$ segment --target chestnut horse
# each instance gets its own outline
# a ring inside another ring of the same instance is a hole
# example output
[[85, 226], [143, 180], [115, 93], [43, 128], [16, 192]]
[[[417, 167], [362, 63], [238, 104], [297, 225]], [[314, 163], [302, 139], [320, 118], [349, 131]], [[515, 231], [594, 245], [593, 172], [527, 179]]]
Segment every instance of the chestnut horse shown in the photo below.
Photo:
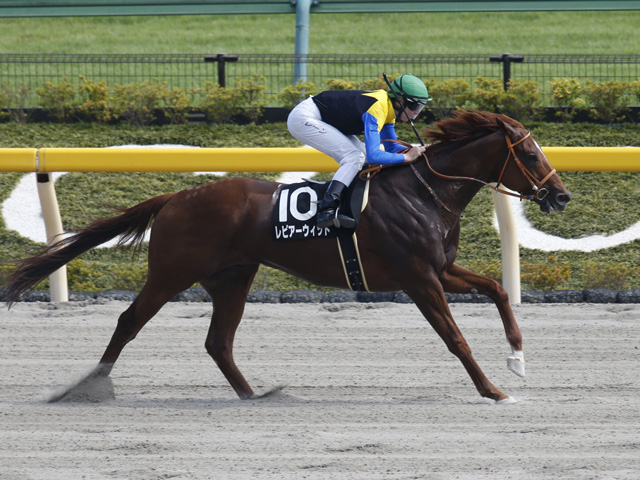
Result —
[[[369, 200], [357, 227], [358, 246], [370, 291], [405, 291], [450, 350], [461, 361], [481, 396], [498, 402], [512, 399], [493, 385], [478, 366], [449, 309], [444, 293], [479, 293], [488, 296], [497, 305], [512, 352], [507, 365], [515, 373], [524, 377], [522, 336], [511, 309], [506, 291], [496, 281], [472, 272], [455, 263], [459, 239], [461, 213], [483, 185], [495, 183], [538, 203], [543, 212], [563, 211], [572, 197], [535, 141], [519, 122], [502, 115], [475, 111], [460, 111], [425, 134], [432, 143], [423, 157], [413, 164], [381, 169], [370, 181]], [[245, 400], [256, 396], [238, 368], [232, 355], [235, 331], [240, 323], [252, 281], [260, 265], [272, 266], [313, 283], [340, 288], [348, 287], [336, 239], [321, 238], [284, 242], [275, 240], [271, 221], [275, 200], [281, 184], [256, 179], [226, 178], [194, 188], [153, 197], [110, 218], [98, 220], [33, 257], [21, 260], [6, 282], [6, 300], [9, 307], [37, 283], [79, 255], [119, 235], [121, 244], [139, 245], [147, 228], [152, 224], [149, 243], [147, 280], [136, 299], [120, 316], [112, 338], [94, 371], [86, 378], [107, 378], [123, 349], [166, 302], [195, 283], [200, 283], [211, 297], [214, 309], [205, 347], [239, 397]]]

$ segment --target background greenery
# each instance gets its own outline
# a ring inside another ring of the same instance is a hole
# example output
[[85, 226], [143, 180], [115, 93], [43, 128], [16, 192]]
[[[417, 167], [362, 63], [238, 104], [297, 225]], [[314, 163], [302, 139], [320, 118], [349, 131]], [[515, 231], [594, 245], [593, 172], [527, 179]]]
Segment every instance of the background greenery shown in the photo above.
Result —
[[[311, 15], [310, 53], [583, 53], [587, 54], [638, 53], [640, 12], [566, 12], [502, 13], [379, 14]], [[2, 50], [7, 53], [202, 53], [294, 53], [295, 15], [238, 16], [0, 19]], [[82, 123], [73, 125], [0, 123], [0, 147], [102, 147], [111, 145], [168, 143], [211, 147], [296, 146], [283, 124], [249, 125], [169, 125], [157, 127], [112, 126]], [[540, 230], [568, 238], [619, 231], [638, 221], [636, 195], [637, 173], [591, 173], [560, 174], [575, 197], [564, 214], [542, 216], [534, 205], [528, 205], [527, 216]], [[637, 267], [640, 263], [640, 242], [636, 241], [618, 247], [590, 253], [572, 252], [544, 252], [521, 249], [524, 288], [584, 288], [597, 286], [627, 288], [638, 287]], [[56, 186], [65, 228], [76, 227], [91, 219], [111, 213], [105, 205], [128, 206], [156, 194], [186, 188], [214, 177], [183, 174], [66, 174]], [[72, 290], [136, 289], [144, 276], [145, 254], [132, 262], [130, 251], [97, 248], [69, 267]], [[459, 262], [493, 276], [499, 276], [500, 244], [492, 222], [493, 209], [489, 191], [483, 189], [464, 215]], [[639, 125], [550, 124], [534, 123], [526, 125], [542, 146], [640, 146]], [[0, 225], [0, 261], [22, 257], [40, 247]], [[282, 289], [303, 288], [309, 285], [264, 268], [253, 289]], [[22, 175], [3, 172], [0, 176], [0, 199], [5, 200]], [[400, 130], [401, 138], [412, 140], [414, 135], [404, 124]]]
[[[0, 142], [9, 147], [98, 147], [127, 144], [185, 144], [206, 147], [286, 147], [298, 145], [282, 123], [259, 125], [169, 125], [161, 127], [103, 126], [92, 124], [63, 125], [49, 124], [9, 124], [0, 124]], [[539, 230], [566, 238], [576, 238], [596, 233], [615, 233], [638, 221], [636, 197], [638, 173], [621, 173], [567, 172], [560, 174], [575, 198], [563, 214], [543, 215], [534, 204], [527, 205], [527, 216]], [[72, 173], [64, 176], [57, 182], [56, 189], [65, 228], [77, 228], [92, 219], [111, 214], [108, 205], [130, 206], [154, 195], [189, 187], [216, 178], [211, 175], [137, 173], [121, 174]], [[544, 252], [522, 248], [523, 287], [533, 289], [581, 289], [589, 287], [634, 288], [639, 286], [636, 266], [640, 264], [640, 240], [617, 247], [589, 253], [577, 252]], [[136, 289], [144, 278], [145, 254], [133, 260], [127, 250], [96, 249], [70, 265], [71, 290]], [[500, 241], [492, 223], [493, 206], [489, 190], [483, 189], [464, 214], [459, 263], [494, 277], [500, 278]], [[640, 146], [640, 129], [634, 124], [615, 125], [534, 123], [528, 126], [539, 143], [545, 146]], [[8, 230], [0, 223], [0, 260], [20, 258], [40, 247]], [[280, 289], [309, 288], [309, 285], [269, 269], [263, 269], [253, 289]], [[0, 177], [0, 199], [4, 200], [19, 181], [21, 174], [4, 172]], [[401, 138], [412, 140], [413, 132], [405, 125], [398, 125]], [[278, 174], [266, 173], [262, 177], [275, 179]]]
[[[597, 11], [593, 12], [505, 12], [374, 14], [310, 14], [309, 54], [345, 53], [380, 54], [442, 54], [499, 54], [508, 52], [514, 54], [564, 54], [568, 53], [603, 54], [637, 53], [640, 36], [640, 11]], [[274, 15], [229, 15], [211, 16], [31, 18], [0, 19], [1, 51], [8, 53], [294, 53], [295, 14]]]

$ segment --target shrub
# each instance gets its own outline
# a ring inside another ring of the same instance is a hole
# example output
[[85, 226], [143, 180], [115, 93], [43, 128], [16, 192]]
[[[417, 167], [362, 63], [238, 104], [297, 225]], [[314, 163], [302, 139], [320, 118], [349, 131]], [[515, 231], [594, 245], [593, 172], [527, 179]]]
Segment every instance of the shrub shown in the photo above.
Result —
[[471, 99], [472, 101], [478, 109], [491, 112], [499, 112], [501, 100], [504, 92], [502, 82], [497, 79], [489, 79], [482, 77], [477, 77], [475, 81], [476, 86], [471, 95]]
[[68, 285], [71, 291], [77, 291], [92, 292], [99, 291], [99, 289], [94, 282], [96, 275], [96, 271], [97, 262], [86, 263], [83, 259], [74, 259], [67, 264]]
[[[388, 90], [388, 86], [383, 76], [379, 76], [372, 79], [358, 82], [344, 79], [326, 79], [327, 89], [332, 90], [367, 90], [371, 91], [376, 90]], [[388, 82], [393, 82], [394, 79], [400, 76], [400, 74], [387, 75]]]
[[536, 81], [514, 79], [509, 82], [509, 88], [505, 91], [500, 80], [496, 79], [489, 79], [482, 77], [478, 77], [475, 82], [477, 86], [472, 92], [470, 98], [478, 109], [493, 112], [499, 112], [512, 117], [522, 122], [527, 122], [536, 119], [539, 115], [541, 110], [540, 95]]
[[57, 84], [50, 82], [46, 82], [40, 87], [35, 90], [40, 98], [39, 104], [46, 111], [50, 118], [58, 122], [70, 122], [74, 117], [74, 112], [76, 105], [76, 88], [68, 80], [66, 76]]
[[14, 122], [19, 123], [26, 123], [29, 119], [29, 115], [27, 112], [27, 103], [31, 93], [30, 89], [25, 86], [21, 86], [14, 89], [7, 87], [6, 93], [9, 99], [9, 119]]
[[[327, 89], [332, 90], [367, 90], [371, 91], [378, 90], [388, 90], [388, 86], [387, 83], [382, 75], [371, 79], [360, 81], [355, 81], [344, 79], [327, 79], [326, 81]], [[392, 82], [401, 74], [392, 74], [387, 76], [387, 81]]]
[[595, 83], [587, 80], [586, 91], [586, 97], [592, 107], [590, 110], [590, 116], [595, 119], [609, 124], [623, 120], [627, 109], [624, 103], [624, 95], [630, 87], [629, 82], [610, 81]]
[[3, 110], [10, 109], [10, 98], [8, 92], [10, 88], [8, 84], [0, 84], [0, 119], [5, 119], [9, 117], [8, 113]]
[[316, 88], [314, 84], [310, 82], [305, 82], [299, 81], [294, 85], [290, 85], [285, 87], [282, 92], [276, 95], [275, 98], [281, 103], [284, 108], [292, 109], [299, 103], [309, 96], [314, 94]]
[[570, 265], [567, 263], [559, 263], [554, 256], [548, 256], [546, 263], [536, 264], [521, 262], [522, 271], [521, 278], [522, 283], [531, 289], [545, 291], [555, 290], [560, 283], [570, 278]]
[[87, 262], [81, 259], [75, 259], [67, 264], [68, 282], [70, 291], [94, 292], [106, 290], [122, 290], [139, 291], [146, 281], [148, 264], [146, 262], [140, 265], [133, 264], [123, 265], [107, 265], [96, 262]]
[[626, 289], [629, 283], [629, 279], [633, 278], [637, 278], [640, 273], [640, 267], [629, 267], [623, 263], [619, 263], [605, 264], [589, 262], [582, 262], [585, 289], [595, 289], [602, 288], [616, 290], [622, 290]]
[[432, 100], [428, 105], [428, 107], [438, 121], [449, 115], [452, 107], [459, 108], [464, 108], [470, 100], [471, 96], [471, 85], [463, 79], [450, 79], [438, 82], [433, 78], [427, 85]]
[[238, 93], [239, 97], [242, 114], [249, 119], [254, 122], [258, 120], [262, 114], [267, 101], [264, 96], [266, 78], [262, 76], [254, 75], [248, 78], [242, 77], [238, 77], [235, 82], [235, 88]]
[[94, 120], [100, 123], [105, 123], [113, 118], [113, 113], [109, 103], [109, 96], [111, 89], [104, 80], [96, 83], [84, 76], [80, 76], [78, 86], [78, 94], [81, 100], [79, 107], [80, 112], [84, 115], [86, 120]]
[[[106, 279], [115, 285], [115, 289], [139, 292], [146, 282], [148, 270], [148, 263], [146, 262], [140, 265], [115, 266], [105, 275]], [[105, 289], [104, 285], [102, 288]]]
[[198, 104], [199, 109], [205, 113], [209, 121], [215, 123], [223, 123], [227, 122], [234, 116], [241, 113], [241, 98], [237, 91], [221, 87], [217, 84], [209, 81], [205, 83], [205, 87], [192, 90], [192, 93], [199, 95], [201, 98]]
[[234, 88], [222, 87], [212, 82], [206, 82], [204, 88], [196, 88], [191, 92], [201, 97], [198, 106], [207, 116], [210, 121], [216, 123], [226, 123], [233, 117], [241, 114], [253, 121], [257, 120], [262, 113], [265, 104], [264, 91], [264, 78], [255, 75], [249, 78], [238, 77]]
[[164, 105], [168, 108], [165, 109], [165, 118], [172, 124], [183, 124], [187, 122], [189, 113], [192, 107], [192, 102], [183, 89], [174, 88], [174, 89], [165, 91], [163, 98]]
[[575, 78], [562, 78], [549, 81], [551, 88], [553, 102], [560, 109], [555, 113], [556, 117], [562, 121], [568, 121], [573, 119], [576, 114], [587, 109], [587, 105], [580, 97], [585, 91], [584, 86], [580, 80]]
[[523, 123], [526, 123], [535, 120], [540, 116], [541, 110], [540, 94], [536, 82], [531, 80], [511, 79], [508, 90], [504, 91], [500, 99], [500, 111], [505, 114]]
[[[388, 86], [382, 76], [378, 76], [378, 77], [368, 80], [363, 81], [358, 83], [356, 87], [357, 89], [374, 91], [375, 90], [387, 90]], [[391, 81], [399, 75], [395, 75], [388, 79]]]
[[156, 119], [155, 112], [161, 106], [166, 90], [166, 82], [161, 82], [157, 80], [124, 85], [116, 84], [113, 89], [112, 103], [113, 113], [116, 118], [120, 118], [125, 120], [132, 125], [142, 126], [149, 125]]
[[351, 90], [359, 88], [357, 82], [352, 81], [343, 79], [327, 79], [326, 82], [328, 90]]
[[499, 262], [487, 262], [475, 261], [471, 260], [466, 268], [474, 272], [492, 279], [498, 282], [502, 282], [502, 264]]
[[638, 80], [630, 83], [629, 86], [629, 92], [634, 98], [637, 103], [640, 103], [640, 79]]

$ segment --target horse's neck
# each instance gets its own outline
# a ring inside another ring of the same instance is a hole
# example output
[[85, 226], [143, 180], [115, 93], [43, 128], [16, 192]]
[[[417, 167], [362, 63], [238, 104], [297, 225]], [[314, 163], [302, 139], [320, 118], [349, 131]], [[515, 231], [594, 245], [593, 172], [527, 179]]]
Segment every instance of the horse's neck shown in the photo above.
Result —
[[[438, 157], [434, 156], [433, 161], [429, 159], [431, 169], [423, 159], [414, 165], [416, 172], [414, 172], [410, 169], [406, 169], [414, 178], [413, 184], [418, 185], [415, 190], [417, 194], [425, 199], [430, 198], [451, 215], [459, 217], [483, 185], [483, 183], [467, 180], [443, 178], [432, 172], [431, 168], [436, 172], [449, 176], [469, 176], [470, 174], [464, 169], [458, 169], [444, 168], [442, 162], [438, 162]], [[416, 179], [419, 183], [414, 183]]]
[[[481, 138], [461, 146], [453, 144], [434, 147], [427, 152], [429, 163], [421, 161], [416, 166], [420, 174], [424, 173], [425, 177], [436, 193], [451, 209], [461, 213], [484, 185], [494, 180], [495, 171], [499, 166], [496, 159], [502, 158], [501, 142], [495, 142], [491, 136]], [[442, 178], [438, 173], [446, 177], [464, 177], [462, 178]]]

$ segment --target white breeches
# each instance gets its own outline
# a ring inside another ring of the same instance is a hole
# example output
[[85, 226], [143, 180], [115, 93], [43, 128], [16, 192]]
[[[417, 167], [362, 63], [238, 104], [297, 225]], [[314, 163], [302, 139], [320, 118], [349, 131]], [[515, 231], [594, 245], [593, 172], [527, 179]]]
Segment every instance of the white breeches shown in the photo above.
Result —
[[365, 145], [354, 135], [346, 135], [322, 120], [320, 111], [310, 97], [297, 105], [288, 116], [287, 125], [290, 132], [296, 139], [332, 157], [340, 166], [332, 178], [348, 186], [358, 173], [364, 164], [366, 157]]

